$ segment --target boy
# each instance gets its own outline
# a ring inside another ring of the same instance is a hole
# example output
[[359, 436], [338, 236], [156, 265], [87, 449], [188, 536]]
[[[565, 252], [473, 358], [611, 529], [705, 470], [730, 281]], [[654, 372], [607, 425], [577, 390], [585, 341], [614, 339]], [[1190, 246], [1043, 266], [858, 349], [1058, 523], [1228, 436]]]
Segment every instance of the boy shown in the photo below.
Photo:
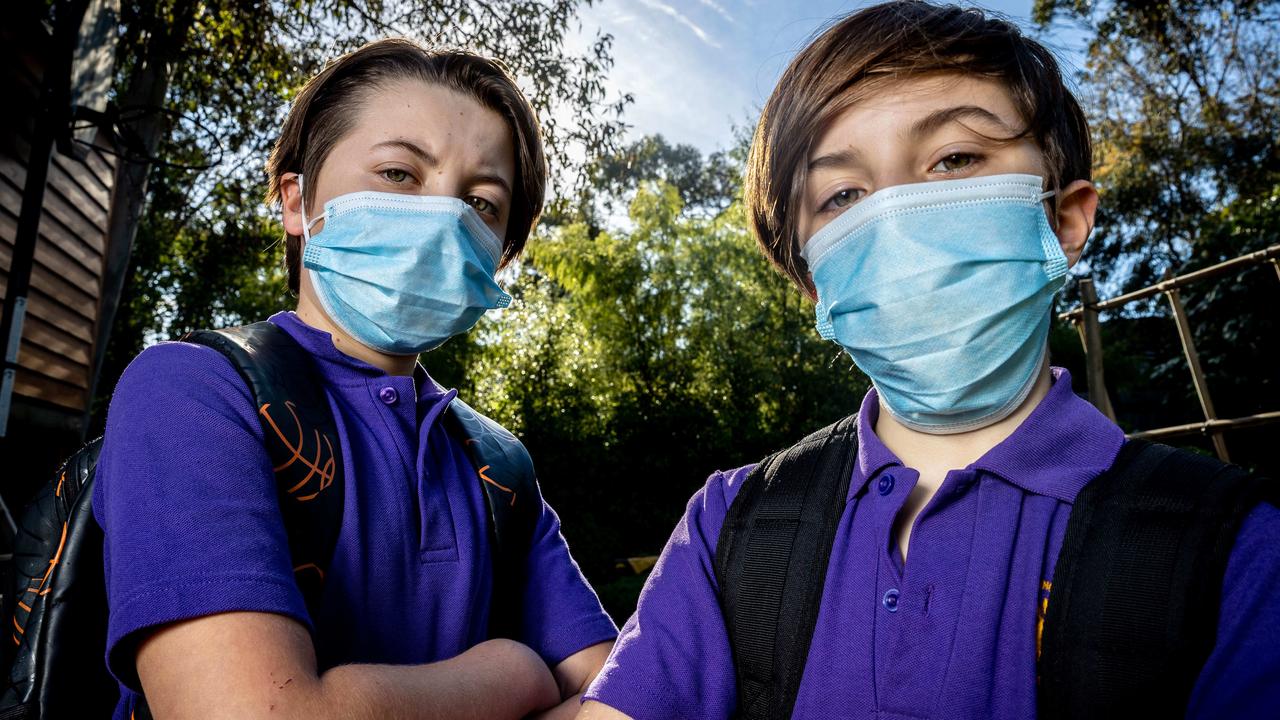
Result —
[[[536, 520], [518, 574], [519, 604], [511, 637], [491, 638], [489, 625], [499, 603], [488, 511], [462, 439], [445, 425], [457, 393], [435, 384], [417, 356], [469, 328], [482, 313], [509, 300], [493, 278], [498, 266], [518, 256], [542, 208], [546, 166], [535, 114], [509, 75], [491, 60], [460, 51], [431, 52], [408, 41], [389, 39], [367, 45], [332, 62], [295, 96], [268, 167], [272, 197], [281, 204], [291, 289], [300, 294], [297, 310], [270, 317], [276, 336], [299, 346], [333, 416], [345, 483], [332, 482], [335, 453], [294, 456], [315, 469], [280, 502], [262, 423], [247, 382], [215, 349], [190, 343], [163, 343], [144, 350], [126, 370], [112, 398], [92, 505], [104, 534], [109, 618], [107, 663], [122, 687], [115, 718], [521, 718], [540, 711], [557, 718], [577, 712], [577, 697], [602, 662], [616, 631], [568, 552], [555, 512], [536, 497]], [[282, 505], [312, 501], [341, 487], [341, 529], [327, 568], [293, 561]], [[325, 585], [314, 609], [298, 584], [317, 573]], [[304, 441], [302, 427], [283, 420], [282, 437]]]
[[[1091, 232], [1098, 196], [1091, 183], [1088, 129], [1050, 54], [1011, 25], [973, 10], [897, 1], [860, 11], [832, 26], [794, 59], [762, 112], [750, 156], [744, 199], [756, 234], [769, 258], [817, 304], [818, 330], [841, 344], [874, 383], [856, 416], [826, 433], [824, 443], [856, 431], [856, 452], [818, 473], [849, 483], [832, 493], [832, 534], [812, 547], [821, 559], [804, 575], [800, 539], [780, 561], [758, 551], [755, 575], [720, 556], [751, 556], [755, 535], [738, 547], [723, 546], [747, 512], [735, 500], [762, 502], [795, 454], [818, 444], [812, 439], [765, 463], [714, 474], [690, 502], [579, 715], [588, 718], [752, 717], [851, 718], [1018, 718], [1044, 714], [1037, 668], [1042, 626], [1073, 505], [1083, 488], [1116, 464], [1126, 440], [1121, 430], [1072, 393], [1069, 374], [1047, 364], [1047, 339], [1052, 301]], [[1280, 510], [1263, 502], [1242, 521], [1226, 568], [1215, 644], [1194, 685], [1187, 710], [1193, 716], [1273, 714], [1280, 705]], [[755, 660], [800, 638], [792, 696], [776, 703], [772, 681], [781, 671]], [[755, 589], [775, 586], [778, 593], [815, 592], [816, 618], [808, 629]], [[755, 603], [757, 626], [736, 626], [740, 611]]]

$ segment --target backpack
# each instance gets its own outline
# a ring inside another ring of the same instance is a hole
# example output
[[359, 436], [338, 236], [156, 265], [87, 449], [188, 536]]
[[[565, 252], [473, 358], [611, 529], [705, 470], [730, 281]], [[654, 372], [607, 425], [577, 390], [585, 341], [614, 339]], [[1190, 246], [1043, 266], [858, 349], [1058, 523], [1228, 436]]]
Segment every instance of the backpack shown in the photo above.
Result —
[[[120, 690], [104, 664], [107, 612], [103, 564], [103, 533], [92, 514], [94, 470], [102, 442], [100, 437], [70, 457], [25, 510], [15, 542], [16, 605], [11, 630], [16, 649], [7, 688], [0, 699], [0, 720], [76, 717], [110, 717]], [[345, 480], [336, 424], [308, 352], [279, 327], [266, 321], [241, 327], [188, 334], [183, 341], [210, 346], [228, 358], [249, 387], [257, 407], [273, 468], [296, 581], [310, 613], [315, 616], [322, 593], [324, 576], [335, 548], [342, 517]], [[531, 458], [521, 443], [504, 428], [455, 398], [444, 417], [447, 430], [463, 442], [482, 487], [488, 508], [494, 579], [489, 636], [514, 637], [519, 632], [522, 573], [541, 503]], [[144, 700], [135, 713], [136, 720], [150, 719]]]
[[[1124, 444], [1112, 467], [1089, 483], [1075, 499], [1054, 573], [1039, 658], [1039, 718], [1182, 717], [1201, 668], [1213, 648], [1223, 576], [1240, 522], [1263, 499], [1280, 505], [1280, 493], [1270, 481], [1208, 457], [1137, 439]], [[747, 476], [728, 511], [718, 539], [715, 568], [721, 606], [733, 654], [741, 719], [791, 717], [810, 647], [837, 525], [843, 512], [857, 452], [856, 416], [850, 416], [761, 461]]]

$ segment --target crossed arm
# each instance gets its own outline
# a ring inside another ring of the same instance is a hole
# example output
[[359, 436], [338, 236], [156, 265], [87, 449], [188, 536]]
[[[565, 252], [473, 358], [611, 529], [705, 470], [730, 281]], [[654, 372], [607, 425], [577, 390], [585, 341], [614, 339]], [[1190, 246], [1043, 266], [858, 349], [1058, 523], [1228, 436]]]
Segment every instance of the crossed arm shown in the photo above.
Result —
[[235, 718], [387, 720], [517, 718], [536, 713], [538, 718], [572, 718], [578, 709], [578, 697], [598, 672], [609, 652], [609, 642], [582, 650], [550, 669], [532, 649], [513, 640], [489, 640], [449, 660], [416, 666], [353, 664], [318, 672], [311, 637], [301, 624], [285, 616], [256, 612], [235, 612], [206, 616], [165, 626], [151, 634], [138, 648], [136, 666], [152, 714], [158, 720]]

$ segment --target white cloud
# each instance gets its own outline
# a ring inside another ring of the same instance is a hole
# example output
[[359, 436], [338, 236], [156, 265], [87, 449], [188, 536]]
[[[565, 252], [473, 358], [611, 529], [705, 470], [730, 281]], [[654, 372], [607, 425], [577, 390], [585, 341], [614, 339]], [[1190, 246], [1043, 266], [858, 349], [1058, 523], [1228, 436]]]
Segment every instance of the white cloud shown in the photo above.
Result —
[[640, 4], [651, 9], [665, 14], [687, 27], [704, 43], [713, 48], [720, 49], [721, 45], [710, 37], [708, 33], [687, 16], [681, 13], [673, 7], [658, 0], [639, 0]]
[[702, 5], [712, 10], [722, 17], [727, 22], [731, 24], [736, 24], [736, 22], [730, 13], [722, 6], [713, 0], [698, 0]]

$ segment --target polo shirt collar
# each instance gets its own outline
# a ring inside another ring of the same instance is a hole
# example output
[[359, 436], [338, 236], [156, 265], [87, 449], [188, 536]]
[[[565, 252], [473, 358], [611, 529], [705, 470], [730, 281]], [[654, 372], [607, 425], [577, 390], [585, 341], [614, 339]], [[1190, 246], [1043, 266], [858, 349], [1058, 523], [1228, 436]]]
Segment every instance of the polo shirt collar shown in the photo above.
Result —
[[[373, 365], [344, 353], [334, 345], [331, 334], [305, 323], [292, 311], [280, 311], [268, 319], [287, 333], [312, 355], [323, 378], [328, 381], [345, 382], [385, 379], [389, 382], [397, 382], [396, 377]], [[417, 363], [414, 370], [412, 381], [419, 401], [440, 399], [450, 392], [438, 384], [427, 372], [421, 363]], [[397, 380], [402, 382], [410, 380], [402, 377]]]
[[[1071, 502], [1085, 485], [1112, 465], [1125, 439], [1123, 431], [1086, 401], [1072, 393], [1070, 372], [1056, 367], [1051, 370], [1052, 384], [1046, 396], [1010, 436], [992, 448], [969, 467], [996, 476], [1029, 492]], [[858, 466], [861, 475], [851, 487], [849, 498], [862, 488], [870, 478], [887, 466], [902, 464], [873, 431], [879, 414], [878, 395], [873, 387], [864, 398], [858, 417]]]

